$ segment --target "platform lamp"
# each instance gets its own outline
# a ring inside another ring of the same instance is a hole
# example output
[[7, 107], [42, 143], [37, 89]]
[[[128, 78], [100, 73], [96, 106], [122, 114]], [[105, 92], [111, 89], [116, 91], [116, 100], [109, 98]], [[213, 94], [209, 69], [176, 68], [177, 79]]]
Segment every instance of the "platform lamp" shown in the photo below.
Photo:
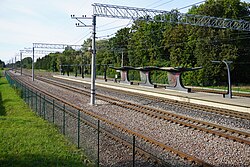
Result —
[[228, 61], [224, 60], [222, 61], [210, 61], [213, 63], [224, 63], [226, 65], [228, 77], [228, 83], [227, 94], [223, 94], [223, 97], [226, 98], [232, 98], [232, 88], [231, 83], [230, 68], [230, 64], [234, 62], [232, 61]]

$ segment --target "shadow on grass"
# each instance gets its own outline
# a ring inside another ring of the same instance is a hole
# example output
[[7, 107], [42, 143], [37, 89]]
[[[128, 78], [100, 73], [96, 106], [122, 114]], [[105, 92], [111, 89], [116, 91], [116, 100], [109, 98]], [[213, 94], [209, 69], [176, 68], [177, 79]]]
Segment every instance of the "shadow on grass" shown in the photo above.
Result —
[[79, 167], [90, 166], [86, 164], [85, 165], [83, 160], [77, 160], [72, 157], [68, 158], [69, 157], [64, 157], [62, 158], [51, 155], [46, 156], [42, 155], [27, 154], [21, 155], [23, 154], [20, 154], [16, 156], [10, 155], [5, 157], [1, 157], [0, 160], [0, 166], [3, 167], [55, 167]]
[[2, 95], [1, 91], [0, 93], [0, 116], [5, 116], [6, 114], [5, 108], [3, 104]]

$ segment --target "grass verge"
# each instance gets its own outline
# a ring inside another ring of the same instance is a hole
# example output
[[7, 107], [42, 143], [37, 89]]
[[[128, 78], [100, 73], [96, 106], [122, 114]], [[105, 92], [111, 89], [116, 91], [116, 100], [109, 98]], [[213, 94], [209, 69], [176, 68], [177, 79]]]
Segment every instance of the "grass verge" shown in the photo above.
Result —
[[0, 166], [2, 167], [13, 166], [17, 167], [42, 166], [82, 166], [94, 166], [92, 165], [87, 165], [83, 162], [86, 162], [86, 158], [81, 151], [78, 150], [75, 146], [65, 139], [63, 135], [59, 133], [55, 126], [52, 125], [40, 118], [35, 115], [31, 110], [8, 84], [5, 78], [0, 77]]

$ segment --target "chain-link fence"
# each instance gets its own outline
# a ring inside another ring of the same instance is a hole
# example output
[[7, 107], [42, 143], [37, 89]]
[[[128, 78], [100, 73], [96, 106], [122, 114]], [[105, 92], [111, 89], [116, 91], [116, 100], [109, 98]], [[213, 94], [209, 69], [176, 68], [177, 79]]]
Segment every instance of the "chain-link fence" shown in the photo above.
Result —
[[[82, 110], [69, 105], [53, 97], [35, 90], [18, 81], [15, 77], [11, 77], [7, 72], [6, 77], [10, 85], [15, 88], [20, 96], [30, 107], [36, 114], [51, 123], [55, 124], [57, 128], [81, 150], [85, 153], [87, 157], [93, 161], [98, 166], [162, 166], [163, 161], [157, 164], [150, 159], [143, 158], [138, 152], [138, 150], [142, 150], [150, 155], [152, 155], [151, 151], [154, 146], [136, 137], [132, 134], [128, 134], [109, 123], [99, 119], [82, 111]], [[157, 159], [160, 158], [156, 156], [153, 158]], [[156, 155], [161, 153], [154, 152]]]

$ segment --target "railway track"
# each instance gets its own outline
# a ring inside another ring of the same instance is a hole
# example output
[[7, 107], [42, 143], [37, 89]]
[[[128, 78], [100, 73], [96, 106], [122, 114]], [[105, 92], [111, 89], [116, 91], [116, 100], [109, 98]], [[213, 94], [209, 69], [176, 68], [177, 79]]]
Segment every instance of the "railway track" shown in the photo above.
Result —
[[[171, 105], [178, 106], [183, 108], [190, 109], [200, 110], [221, 115], [237, 118], [250, 120], [250, 114], [248, 113], [240, 112], [227, 109], [218, 108], [209, 106], [195, 104], [193, 103], [184, 102], [175, 100], [167, 99], [159, 97], [153, 97], [149, 95], [141, 94], [134, 92], [128, 92], [120, 90], [119, 91], [114, 89], [110, 90], [110, 89], [108, 90], [116, 92], [121, 92], [124, 94], [139, 97], [141, 97], [158, 102], [167, 103], [165, 104]], [[107, 91], [107, 88], [103, 88], [101, 89], [106, 89]]]
[[[45, 95], [53, 98], [74, 108], [81, 111], [88, 115], [93, 117], [106, 123], [122, 131], [122, 132], [126, 132], [127, 134], [135, 136], [162, 149], [172, 153], [180, 157], [198, 165], [199, 166], [209, 167], [212, 166], [204, 161], [197, 158], [193, 156], [175, 149], [171, 148], [171, 147], [166, 145], [151, 138], [143, 135], [137, 132], [131, 130], [119, 124], [112, 122], [89, 111], [83, 109], [62, 99], [51, 94], [43, 90], [41, 90], [37, 88], [33, 85], [25, 81], [13, 77], [13, 79], [17, 80], [22, 83], [23, 83], [32, 89], [36, 91], [40, 92]], [[159, 163], [162, 161], [161, 160], [150, 154], [142, 150], [138, 149], [136, 149], [137, 153], [141, 155], [143, 157], [147, 159], [152, 159], [155, 163]], [[122, 143], [123, 143], [129, 147], [131, 147], [131, 143], [124, 141], [118, 137], [106, 131], [102, 130], [102, 132], [109, 136], [113, 139]], [[90, 124], [90, 126], [94, 127], [96, 130], [96, 126]], [[70, 89], [72, 92], [74, 88], [71, 87]], [[60, 87], [63, 87], [63, 84], [60, 84]], [[45, 81], [45, 78], [41, 80]], [[81, 90], [77, 89], [79, 90], [77, 91], [83, 91]], [[70, 114], [74, 115], [71, 113], [70, 113]], [[84, 121], [86, 120], [81, 120]]]
[[[108, 88], [100, 87], [100, 89], [115, 92], [125, 94], [129, 96], [139, 97], [139, 98], [143, 97], [143, 98], [157, 102], [166, 103], [164, 104], [178, 106], [182, 108], [199, 110], [212, 113], [236, 118], [245, 119], [250, 120], [250, 114], [248, 113], [235, 111], [227, 109], [218, 108], [210, 106], [194, 104], [194, 103], [185, 102], [169, 99], [159, 97], [155, 97], [148, 95], [138, 93], [134, 92], [130, 92], [121, 90], [110, 89]], [[60, 80], [64, 82], [66, 81], [58, 78], [56, 80]], [[84, 88], [89, 89], [90, 89], [89, 85]], [[54, 79], [50, 78], [55, 81], [55, 77]], [[71, 80], [70, 82], [72, 82]]]
[[[105, 96], [106, 95], [97, 94], [96, 97], [97, 99], [105, 101], [111, 104], [116, 105], [121, 107], [139, 112], [158, 119], [162, 119], [168, 121], [172, 123], [178, 124], [182, 126], [188, 127], [208, 133], [221, 137], [242, 143], [244, 143], [250, 145], [250, 141], [246, 138], [250, 138], [250, 134], [246, 132], [241, 131], [229, 128], [219, 125], [203, 121], [180, 115], [174, 113], [145, 106], [126, 101], [111, 97]], [[86, 96], [89, 96], [89, 91], [88, 91], [67, 85], [43, 78], [37, 78], [40, 80], [60, 87], [72, 91], [82, 94]], [[235, 136], [236, 133], [239, 136]], [[231, 133], [229, 134], [226, 133]]]

